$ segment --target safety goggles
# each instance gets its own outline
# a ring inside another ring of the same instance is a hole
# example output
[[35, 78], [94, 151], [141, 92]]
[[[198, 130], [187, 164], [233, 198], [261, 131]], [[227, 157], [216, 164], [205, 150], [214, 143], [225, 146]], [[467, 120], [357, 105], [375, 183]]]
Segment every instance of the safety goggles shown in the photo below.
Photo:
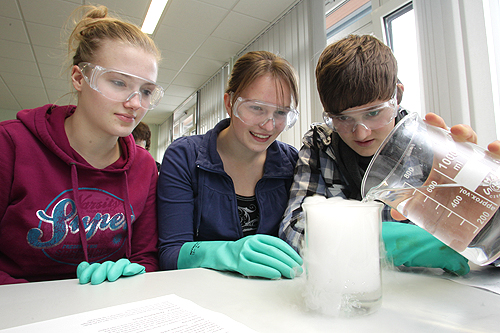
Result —
[[138, 95], [142, 107], [147, 110], [151, 110], [157, 106], [164, 94], [164, 89], [154, 82], [144, 78], [118, 70], [109, 69], [86, 62], [81, 62], [78, 66], [83, 75], [85, 80], [91, 88], [100, 93], [108, 99], [119, 102], [125, 102], [130, 100], [136, 95]]
[[255, 100], [245, 99], [241, 97], [238, 97], [233, 106], [233, 114], [246, 124], [252, 126], [256, 125], [263, 126], [270, 120], [272, 121], [274, 128], [283, 131], [287, 130], [293, 126], [298, 118], [299, 113], [294, 107], [285, 107], [278, 105]]
[[397, 100], [394, 98], [386, 102], [373, 106], [364, 107], [345, 112], [335, 115], [330, 115], [323, 111], [323, 118], [325, 122], [330, 128], [339, 133], [353, 133], [359, 124], [369, 130], [376, 130], [390, 123], [397, 115]]

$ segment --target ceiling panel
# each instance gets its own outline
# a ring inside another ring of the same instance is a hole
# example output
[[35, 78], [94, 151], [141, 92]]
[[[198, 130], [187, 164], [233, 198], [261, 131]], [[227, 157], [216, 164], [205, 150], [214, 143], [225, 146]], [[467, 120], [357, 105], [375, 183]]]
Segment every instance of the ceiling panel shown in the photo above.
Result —
[[94, 4], [97, 3], [105, 6], [121, 16], [125, 15], [131, 17], [137, 18], [141, 21], [138, 24], [140, 25], [147, 12], [150, 2], [149, 0], [96, 0], [94, 1], [85, 1], [86, 3], [90, 3]]
[[258, 19], [242, 14], [234, 12], [231, 12], [213, 33], [213, 36], [223, 39], [235, 42], [238, 42], [243, 40], [248, 41], [252, 40], [252, 38], [256, 36], [268, 26], [269, 22]]
[[42, 88], [37, 88], [31, 87], [27, 90], [25, 85], [20, 86], [16, 85], [10, 85], [9, 88], [12, 92], [17, 101], [18, 101], [23, 109], [30, 108], [34, 108], [49, 103], [46, 91]]
[[182, 53], [191, 54], [206, 40], [207, 36], [202, 34], [194, 33], [181, 28], [162, 26], [159, 27], [155, 37], [155, 41], [158, 47], [162, 50], [169, 50], [178, 52]]
[[196, 86], [200, 87], [205, 82], [210, 78], [210, 76], [204, 75], [195, 74], [184, 72], [182, 72], [178, 74], [173, 83], [177, 85], [189, 87]]
[[[165, 97], [156, 109], [147, 114], [144, 121], [151, 124], [161, 124], [170, 116], [171, 112], [179, 106], [237, 53], [272, 22], [300, 0], [170, 0], [159, 27], [152, 36], [162, 52], [162, 61], [159, 67], [158, 82], [166, 88]], [[68, 71], [65, 71], [68, 61], [65, 46], [67, 30], [63, 32], [62, 28], [69, 23], [69, 15], [81, 4], [98, 3], [107, 6], [110, 13], [141, 26], [151, 0], [0, 0], [0, 111], [10, 115], [22, 108], [40, 106], [47, 103], [68, 103], [74, 98], [67, 94], [71, 91]]]
[[38, 63], [60, 66], [67, 60], [66, 51], [59, 48], [57, 49], [41, 46], [33, 45], [34, 54]]
[[218, 6], [223, 8], [230, 9], [234, 7], [239, 1], [240, 0], [198, 0], [201, 2], [210, 4]]
[[51, 103], [54, 103], [59, 105], [76, 104], [76, 93], [72, 93], [68, 92], [70, 88], [65, 88], [67, 89], [59, 90], [48, 90], [48, 96]]
[[[172, 94], [176, 92], [172, 89], [173, 93], [167, 94], [162, 100], [160, 104], [160, 105], [165, 106], [171, 111], [175, 110], [176, 107], [183, 103], [186, 98], [186, 96], [182, 97], [179, 97]], [[160, 111], [160, 110], [154, 109], [155, 113], [161, 112]]]
[[60, 0], [41, 0], [37, 6], [33, 6], [33, 0], [18, 0], [25, 21], [30, 22], [37, 23], [57, 28], [60, 33], [61, 29], [68, 21], [69, 16], [78, 6], [77, 4]]
[[16, 1], [12, 0], [0, 0], [1, 16], [6, 17], [21, 19], [21, 16], [18, 10], [17, 6]]
[[27, 88], [38, 88], [43, 89], [44, 87], [41, 77], [22, 74], [16, 73], [12, 73], [4, 72], [0, 74], [3, 80], [7, 86], [10, 90], [14, 90], [14, 86], [25, 87], [26, 90], [30, 90]]
[[168, 86], [174, 79], [178, 72], [175, 70], [160, 68], [159, 73], [157, 79], [157, 83], [164, 87]]
[[10, 18], [10, 17], [0, 17], [0, 25], [2, 33], [1, 33], [5, 40], [20, 42], [25, 43], [29, 43], [26, 31], [23, 24], [22, 20]]
[[37, 23], [27, 22], [26, 24], [31, 44], [36, 46], [40, 46], [52, 48], [56, 49], [60, 47], [62, 42], [61, 39], [61, 29], [56, 27], [50, 26], [45, 25]]
[[172, 84], [167, 88], [167, 89], [166, 93], [173, 96], [186, 98], [190, 96], [194, 91], [190, 87]]
[[2, 101], [2, 105], [5, 109], [10, 110], [15, 110], [20, 108], [21, 107], [12, 94], [3, 80], [0, 80], [0, 100]]
[[270, 22], [274, 21], [276, 17], [282, 14], [284, 8], [286, 8], [290, 5], [290, 1], [286, 0], [272, 0], [272, 6], [269, 0], [242, 0], [237, 3], [233, 9], [234, 12], [236, 12], [264, 20]]
[[59, 94], [55, 96], [58, 98], [64, 95], [68, 92], [71, 91], [72, 87], [73, 87], [71, 81], [68, 79], [60, 79], [44, 77], [43, 80], [44, 86], [51, 88], [47, 91], [57, 90]]
[[238, 43], [223, 39], [214, 37], [209, 37], [204, 45], [202, 45], [196, 53], [197, 56], [216, 60], [219, 59], [226, 59], [226, 62], [240, 50], [244, 47], [245, 44]]
[[[217, 28], [220, 23], [229, 12], [229, 10], [224, 8], [194, 0], [183, 0], [182, 2], [174, 1], [169, 7], [162, 21], [162, 25], [173, 27], [182, 28], [194, 32], [207, 35]], [[180, 10], [189, 13], [189, 15], [177, 15]]]
[[66, 66], [66, 64], [55, 65], [38, 63], [38, 66], [43, 77], [44, 78], [64, 79], [67, 78], [69, 79], [70, 73], [69, 67]]
[[[2, 58], [16, 59], [30, 61], [35, 61], [30, 45], [25, 43], [16, 42], [5, 39], [0, 39], [0, 46], [1, 54]], [[0, 31], [0, 34], [3, 34], [3, 31]]]
[[0, 73], [15, 73], [35, 76], [39, 76], [39, 72], [35, 62], [30, 61], [26, 61], [15, 59], [5, 58], [0, 61]]
[[195, 56], [194, 55], [184, 67], [184, 72], [191, 73], [198, 73], [196, 74], [211, 76], [226, 63], [221, 61]]

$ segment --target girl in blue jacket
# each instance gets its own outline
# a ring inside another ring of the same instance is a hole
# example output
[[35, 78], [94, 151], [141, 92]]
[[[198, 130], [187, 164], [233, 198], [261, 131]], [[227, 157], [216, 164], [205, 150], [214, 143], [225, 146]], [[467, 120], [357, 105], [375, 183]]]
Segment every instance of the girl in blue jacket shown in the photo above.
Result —
[[238, 272], [246, 276], [255, 276], [275, 279], [283, 277], [291, 278], [302, 272], [300, 256], [285, 242], [277, 238], [279, 223], [286, 207], [298, 153], [294, 147], [275, 140], [279, 134], [293, 126], [298, 117], [298, 86], [295, 71], [286, 60], [266, 51], [246, 53], [235, 63], [224, 98], [224, 105], [229, 116], [205, 134], [180, 138], [171, 144], [164, 155], [158, 186], [158, 195], [160, 266], [163, 270], [201, 267]]

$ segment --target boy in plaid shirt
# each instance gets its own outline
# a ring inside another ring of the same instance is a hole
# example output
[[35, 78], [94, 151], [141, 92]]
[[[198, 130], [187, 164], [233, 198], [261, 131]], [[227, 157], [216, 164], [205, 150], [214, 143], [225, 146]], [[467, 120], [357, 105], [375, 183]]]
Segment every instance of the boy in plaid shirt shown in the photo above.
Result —
[[[314, 124], [304, 137], [295, 171], [294, 182], [291, 188], [290, 197], [279, 231], [279, 236], [299, 252], [302, 248], [305, 224], [302, 203], [306, 197], [316, 195], [331, 197], [338, 196], [348, 199], [361, 200], [361, 183], [364, 173], [374, 154], [395, 125], [406, 113], [399, 105], [403, 86], [398, 84], [396, 59], [389, 48], [373, 36], [359, 36], [351, 35], [327, 47], [321, 55], [316, 68], [317, 87], [324, 110], [323, 116], [326, 123]], [[382, 217], [384, 222], [382, 232], [388, 259], [398, 266], [441, 268], [459, 275], [467, 274], [469, 271], [468, 260], [419, 227], [414, 225], [407, 220], [401, 223], [392, 218], [390, 207], [386, 206]], [[477, 141], [476, 135], [468, 125], [458, 125], [451, 128], [452, 133], [457, 141]], [[443, 119], [434, 114], [428, 114], [425, 119], [429, 124], [446, 128]]]

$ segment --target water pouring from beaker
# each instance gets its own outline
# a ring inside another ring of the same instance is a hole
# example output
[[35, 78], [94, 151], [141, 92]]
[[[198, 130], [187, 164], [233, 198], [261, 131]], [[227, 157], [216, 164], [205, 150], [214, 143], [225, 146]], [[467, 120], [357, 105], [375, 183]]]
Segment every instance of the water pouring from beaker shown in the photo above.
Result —
[[473, 262], [479, 265], [486, 265], [500, 257], [500, 216], [497, 212], [500, 204], [500, 161], [494, 158], [485, 150], [474, 144], [454, 141], [449, 132], [439, 128], [425, 124], [417, 114], [413, 113], [402, 119], [388, 136], [375, 154], [364, 175], [361, 191], [366, 200], [379, 200], [392, 207], [409, 219]]

